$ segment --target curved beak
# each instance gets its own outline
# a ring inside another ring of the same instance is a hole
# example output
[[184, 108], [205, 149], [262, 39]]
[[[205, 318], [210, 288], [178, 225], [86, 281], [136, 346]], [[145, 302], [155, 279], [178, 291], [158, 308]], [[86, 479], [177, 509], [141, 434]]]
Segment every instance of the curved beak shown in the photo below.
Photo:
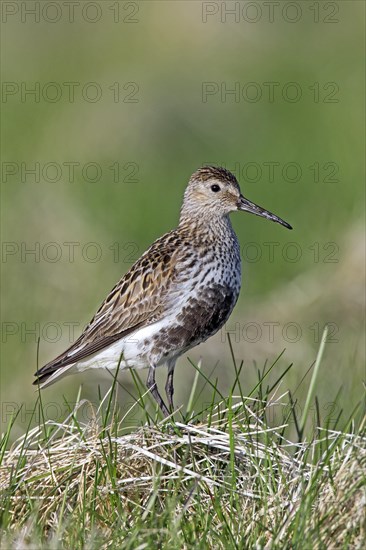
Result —
[[293, 227], [279, 217], [252, 202], [247, 199], [241, 194], [237, 205], [239, 211], [244, 211], [252, 213], [258, 216], [263, 217], [278, 223], [289, 229]]

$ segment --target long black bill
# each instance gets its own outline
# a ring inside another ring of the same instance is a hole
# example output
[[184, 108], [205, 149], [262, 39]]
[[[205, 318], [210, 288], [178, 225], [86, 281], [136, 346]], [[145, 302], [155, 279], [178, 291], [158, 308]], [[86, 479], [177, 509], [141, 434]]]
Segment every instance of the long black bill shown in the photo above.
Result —
[[241, 194], [238, 204], [238, 210], [247, 212], [252, 213], [258, 216], [263, 217], [278, 223], [289, 229], [293, 227], [279, 217], [252, 202], [247, 199]]

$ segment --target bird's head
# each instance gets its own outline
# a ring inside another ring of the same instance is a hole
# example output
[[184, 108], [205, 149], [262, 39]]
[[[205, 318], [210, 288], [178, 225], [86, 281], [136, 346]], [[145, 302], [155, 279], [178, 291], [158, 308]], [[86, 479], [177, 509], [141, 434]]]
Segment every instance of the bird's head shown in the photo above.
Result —
[[282, 219], [245, 198], [241, 193], [239, 185], [237, 180], [233, 174], [225, 168], [212, 166], [206, 166], [195, 171], [190, 179], [185, 192], [183, 204], [181, 212], [181, 220], [200, 217], [204, 219], [210, 218], [215, 219], [223, 217], [234, 211], [245, 211], [269, 219], [286, 227], [292, 229], [290, 225]]

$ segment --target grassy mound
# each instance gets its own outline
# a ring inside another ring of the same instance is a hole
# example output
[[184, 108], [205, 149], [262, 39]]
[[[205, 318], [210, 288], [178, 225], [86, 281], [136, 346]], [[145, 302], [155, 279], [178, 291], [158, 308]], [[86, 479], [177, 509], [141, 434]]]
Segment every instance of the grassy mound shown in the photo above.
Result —
[[[363, 548], [365, 538], [366, 420], [355, 413], [339, 428], [340, 416], [321, 428], [321, 415], [317, 414], [315, 428], [311, 426], [309, 411], [314, 397], [315, 407], [319, 414], [319, 404], [315, 394], [316, 382], [326, 337], [326, 330], [313, 369], [306, 399], [301, 414], [290, 392], [278, 395], [289, 366], [270, 387], [264, 381], [277, 362], [258, 372], [259, 382], [248, 397], [244, 396], [240, 383], [241, 366], [235, 366], [236, 376], [228, 398], [224, 398], [206, 377], [213, 390], [212, 403], [198, 413], [195, 398], [198, 377], [204, 376], [198, 367], [185, 414], [178, 410], [169, 418], [159, 422], [158, 411], [152, 416], [138, 377], [134, 374], [139, 399], [132, 408], [141, 405], [144, 416], [137, 428], [127, 430], [125, 418], [119, 418], [117, 377], [96, 411], [92, 404], [80, 399], [63, 423], [45, 419], [40, 395], [35, 407], [43, 419], [9, 447], [14, 418], [2, 439], [0, 455], [0, 512], [2, 548], [174, 548]], [[79, 412], [89, 409], [88, 421]]]
[[318, 437], [310, 442], [291, 443], [283, 436], [286, 425], [269, 427], [266, 419], [271, 408], [281, 401], [262, 403], [255, 399], [244, 399], [240, 396], [212, 407], [204, 422], [192, 418], [186, 423], [171, 419], [161, 422], [151, 421], [132, 433], [122, 435], [115, 414], [107, 427], [96, 420], [83, 425], [77, 420], [79, 404], [62, 425], [49, 421], [31, 430], [7, 451], [3, 451], [0, 475], [3, 547], [88, 548], [169, 548], [255, 548], [362, 548], [364, 536], [366, 438], [362, 426], [358, 434], [331, 430], [317, 430]]

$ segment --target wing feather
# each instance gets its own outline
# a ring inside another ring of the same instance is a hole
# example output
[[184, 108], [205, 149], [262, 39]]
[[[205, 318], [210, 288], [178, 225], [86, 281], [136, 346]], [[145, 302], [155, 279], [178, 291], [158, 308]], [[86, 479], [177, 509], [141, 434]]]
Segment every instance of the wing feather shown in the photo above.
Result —
[[172, 300], [173, 293], [171, 291], [173, 287], [177, 290], [189, 277], [179, 269], [176, 260], [177, 244], [181, 244], [181, 236], [174, 229], [156, 241], [141, 257], [123, 277], [111, 291], [77, 341], [61, 354], [36, 372], [36, 376], [44, 378], [61, 368], [76, 362], [106, 347], [137, 329], [143, 327], [156, 321], [166, 314], [173, 305]]

